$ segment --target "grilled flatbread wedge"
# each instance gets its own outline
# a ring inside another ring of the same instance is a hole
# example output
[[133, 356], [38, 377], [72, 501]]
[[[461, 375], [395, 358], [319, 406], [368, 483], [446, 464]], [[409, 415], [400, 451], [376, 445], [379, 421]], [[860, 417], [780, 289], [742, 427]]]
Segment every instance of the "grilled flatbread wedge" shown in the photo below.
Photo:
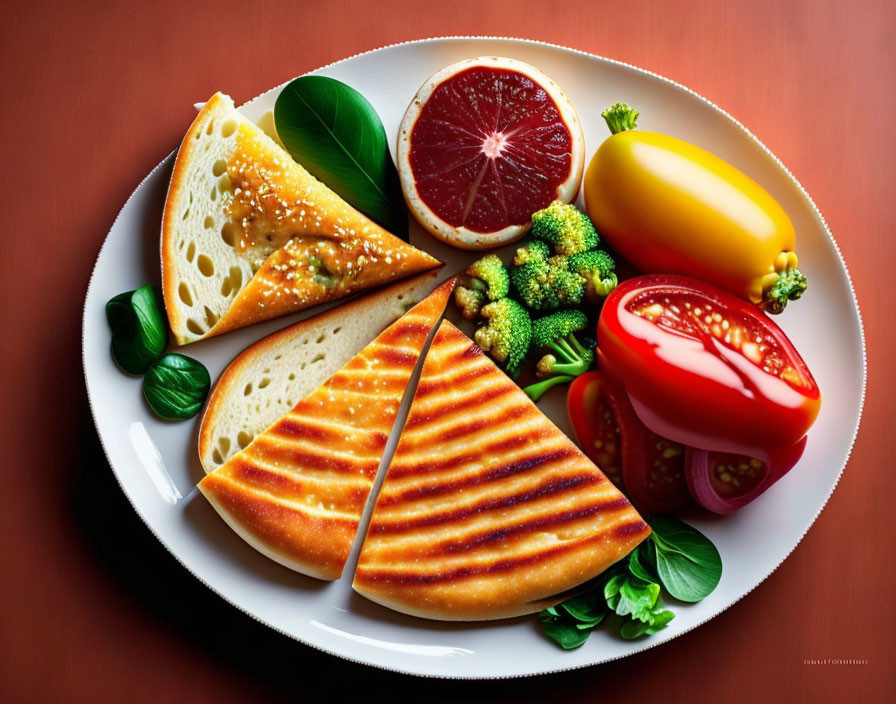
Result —
[[266, 337], [247, 348], [223, 372], [209, 399], [199, 432], [199, 456], [206, 473], [212, 472], [280, 417], [298, 401], [316, 389], [397, 318], [435, 289], [438, 272], [432, 271], [399, 281], [293, 325]]
[[163, 292], [172, 333], [178, 344], [185, 344], [341, 297], [438, 266], [437, 260], [397, 238], [358, 212], [294, 161], [282, 147], [236, 110], [230, 98], [218, 92], [208, 101], [193, 122], [178, 152], [165, 206], [161, 245]]
[[323, 579], [337, 579], [342, 573], [406, 386], [431, 329], [441, 317], [453, 286], [451, 279], [396, 321], [323, 384], [257, 437], [248, 446], [202, 480], [198, 486], [225, 521], [251, 545], [278, 562], [304, 574]]
[[409, 415], [376, 503], [354, 579], [353, 589], [374, 601], [407, 614], [440, 620], [481, 620], [503, 618], [534, 612], [560, 601], [560, 594], [594, 577], [628, 553], [650, 534], [650, 529], [626, 498], [474, 343], [448, 321], [443, 321], [427, 354]]

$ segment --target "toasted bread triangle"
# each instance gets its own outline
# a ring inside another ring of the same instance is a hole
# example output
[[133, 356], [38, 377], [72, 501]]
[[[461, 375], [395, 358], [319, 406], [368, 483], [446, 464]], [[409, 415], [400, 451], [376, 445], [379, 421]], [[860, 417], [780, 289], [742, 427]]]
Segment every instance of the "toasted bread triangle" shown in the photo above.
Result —
[[442, 322], [431, 344], [403, 432], [379, 492], [352, 586], [358, 593], [393, 609], [420, 617], [447, 620], [478, 620], [504, 618], [534, 612], [560, 601], [558, 595], [594, 577], [628, 553], [650, 534], [650, 529], [628, 501], [595, 466], [468, 337], [447, 321]]
[[165, 206], [161, 248], [164, 299], [173, 335], [180, 345], [323, 303], [437, 266], [439, 261], [397, 238], [360, 213], [305, 170], [270, 137], [236, 110], [230, 98], [218, 93], [208, 101], [193, 122], [178, 152]]
[[240, 451], [199, 483], [199, 488], [227, 523], [244, 539], [267, 556], [299, 572], [322, 579], [336, 579], [341, 575], [406, 387], [430, 332], [441, 316], [453, 288], [451, 279], [393, 323], [324, 383]]

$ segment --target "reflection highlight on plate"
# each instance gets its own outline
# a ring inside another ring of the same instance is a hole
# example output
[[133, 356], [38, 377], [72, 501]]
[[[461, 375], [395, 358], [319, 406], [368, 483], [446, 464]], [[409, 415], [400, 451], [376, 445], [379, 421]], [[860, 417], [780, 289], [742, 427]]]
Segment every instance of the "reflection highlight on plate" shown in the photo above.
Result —
[[167, 503], [174, 505], [183, 497], [175, 485], [165, 466], [158, 448], [149, 435], [143, 423], [138, 421], [129, 424], [128, 436], [139, 460], [162, 497]]
[[365, 645], [370, 645], [387, 650], [411, 654], [436, 657], [450, 657], [464, 655], [474, 655], [475, 651], [462, 648], [446, 646], [437, 646], [386, 641], [359, 635], [331, 627], [313, 619], [310, 624], [325, 631]]

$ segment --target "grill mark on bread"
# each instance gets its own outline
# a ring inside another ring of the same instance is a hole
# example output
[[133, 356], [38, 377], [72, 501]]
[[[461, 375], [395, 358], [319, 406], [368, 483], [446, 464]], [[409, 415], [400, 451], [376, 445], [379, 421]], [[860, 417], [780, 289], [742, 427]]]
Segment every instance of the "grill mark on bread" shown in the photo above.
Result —
[[419, 415], [409, 419], [405, 428], [418, 428], [442, 417], [445, 409], [449, 408], [456, 413], [474, 409], [481, 405], [494, 401], [513, 392], [513, 387], [506, 385], [495, 385], [477, 394], [468, 394], [461, 399], [433, 410], [428, 416]]
[[[524, 435], [513, 435], [469, 452], [435, 460], [426, 463], [426, 471], [428, 476], [468, 464], [484, 456], [500, 456], [530, 443], [533, 439]], [[393, 464], [389, 469], [389, 475], [390, 481], [417, 474], [419, 463], [408, 463], [406, 464]]]
[[488, 376], [492, 373], [490, 367], [482, 364], [471, 369], [459, 372], [452, 371], [452, 373], [426, 379], [420, 381], [415, 394], [415, 398], [424, 398], [432, 393], [440, 391], [446, 388], [458, 389], [462, 386], [473, 385], [481, 376]]
[[317, 452], [299, 447], [273, 443], [262, 435], [256, 442], [252, 451], [239, 455], [235, 458], [241, 466], [252, 465], [257, 460], [276, 465], [289, 466], [293, 472], [300, 472], [305, 469], [330, 472], [339, 475], [347, 475], [370, 474], [372, 464], [374, 474], [379, 463], [378, 459], [360, 456], [352, 459], [326, 452], [326, 447]]
[[[458, 424], [443, 431], [429, 440], [435, 443], [444, 443], [473, 434], [495, 423], [494, 419], [486, 417], [477, 419], [465, 424]], [[506, 411], [502, 416], [502, 420], [519, 420], [525, 416], [534, 414], [539, 412], [534, 406], [523, 406], [521, 405]], [[433, 412], [438, 415], [438, 409]]]
[[527, 554], [447, 570], [440, 568], [435, 573], [417, 572], [406, 569], [375, 568], [359, 565], [355, 578], [356, 582], [399, 584], [406, 586], [413, 584], [429, 584], [458, 582], [473, 577], [510, 571], [539, 563], [543, 563], [568, 553], [581, 551], [584, 546], [604, 541], [621, 532], [628, 536], [638, 535], [650, 529], [642, 519], [638, 517], [632, 520], [614, 527]]
[[387, 495], [381, 495], [378, 503], [384, 507], [397, 505], [425, 498], [442, 495], [486, 483], [506, 478], [521, 473], [548, 466], [566, 459], [574, 454], [569, 448], [564, 447], [552, 452], [541, 453], [492, 468], [487, 471], [463, 477], [453, 481], [447, 481], [437, 484], [430, 484]]
[[626, 508], [628, 504], [626, 499], [616, 498], [608, 501], [601, 501], [570, 509], [561, 513], [554, 513], [540, 516], [532, 520], [477, 533], [460, 539], [453, 538], [439, 543], [426, 550], [426, 555], [437, 555], [447, 553], [459, 553], [468, 552], [482, 546], [559, 527], [564, 524], [576, 522], [603, 513]]
[[463, 351], [459, 356], [459, 357], [463, 359], [467, 359], [479, 357], [483, 356], [483, 350], [475, 344], [469, 344]]
[[427, 337], [431, 328], [431, 324], [423, 318], [422, 322], [416, 315], [415, 318], [406, 320], [397, 325], [393, 325], [381, 334], [379, 341], [382, 345], [388, 347], [395, 346], [400, 347], [402, 342], [420, 337]]
[[305, 413], [299, 414], [292, 411], [264, 433], [282, 437], [289, 439], [297, 438], [314, 440], [325, 446], [344, 443], [344, 439], [347, 432], [351, 433], [351, 443], [372, 450], [384, 447], [388, 439], [388, 434], [374, 430], [364, 430], [364, 439], [357, 437], [358, 427], [345, 427], [331, 423], [329, 427], [316, 425], [310, 422]]
[[335, 507], [331, 510], [360, 512], [369, 492], [369, 481], [362, 481], [354, 486], [347, 486], [344, 482], [335, 484], [325, 478], [297, 475], [291, 476], [259, 465], [241, 461], [233, 465], [229, 477], [234, 484], [287, 498], [294, 502], [301, 502], [303, 498], [311, 495], [318, 496]]
[[212, 474], [203, 479], [200, 485], [204, 491], [209, 492], [220, 501], [227, 497], [227, 502], [222, 502], [230, 510], [235, 511], [242, 507], [248, 507], [250, 514], [258, 520], [264, 520], [269, 514], [280, 516], [288, 514], [299, 517], [304, 521], [311, 521], [326, 524], [357, 526], [360, 517], [353, 512], [348, 516], [346, 512], [309, 505], [304, 505], [300, 501], [290, 500], [272, 494], [263, 488], [236, 482], [231, 476]]
[[375, 357], [381, 363], [393, 367], [414, 367], [418, 356], [394, 347], [383, 347], [377, 350]]
[[[406, 532], [410, 529], [440, 525], [453, 522], [459, 522], [478, 514], [517, 506], [579, 487], [601, 483], [605, 480], [595, 471], [568, 476], [548, 479], [537, 486], [504, 496], [490, 497], [470, 505], [440, 513], [434, 513], [403, 521], [389, 523], [381, 522], [371, 526], [370, 532], [374, 534], [394, 534]], [[382, 506], [391, 506], [405, 502], [407, 494], [416, 494], [419, 489], [383, 498]], [[628, 501], [617, 497], [613, 501], [602, 504], [608, 510], [626, 506]], [[424, 491], [434, 487], [422, 487]], [[411, 500], [421, 497], [414, 495]], [[431, 495], [428, 490], [424, 495]], [[618, 507], [614, 502], [620, 502]]]
[[358, 432], [358, 429], [347, 429], [343, 432], [334, 434], [329, 442], [325, 443], [310, 441], [302, 436], [280, 434], [275, 425], [267, 431], [257, 436], [255, 442], [261, 444], [271, 444], [276, 447], [297, 448], [301, 450], [312, 451], [324, 446], [327, 452], [336, 453], [341, 451], [344, 458], [351, 459], [365, 460], [373, 457], [378, 463], [388, 438], [384, 433], [372, 430], [368, 432]]

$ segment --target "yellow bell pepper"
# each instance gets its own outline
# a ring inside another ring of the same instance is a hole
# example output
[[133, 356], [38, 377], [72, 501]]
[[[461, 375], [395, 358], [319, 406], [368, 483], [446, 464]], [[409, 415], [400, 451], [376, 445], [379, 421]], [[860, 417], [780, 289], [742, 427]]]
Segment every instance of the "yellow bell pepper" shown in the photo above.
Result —
[[675, 273], [689, 275], [714, 284], [755, 303], [772, 313], [780, 313], [788, 301], [801, 297], [807, 281], [797, 267], [794, 226], [782, 207], [764, 188], [730, 164], [700, 147], [670, 136], [634, 129], [638, 112], [618, 103], [602, 113], [613, 134], [596, 151], [585, 174], [584, 191], [587, 211], [601, 236], [623, 257], [644, 273]]

